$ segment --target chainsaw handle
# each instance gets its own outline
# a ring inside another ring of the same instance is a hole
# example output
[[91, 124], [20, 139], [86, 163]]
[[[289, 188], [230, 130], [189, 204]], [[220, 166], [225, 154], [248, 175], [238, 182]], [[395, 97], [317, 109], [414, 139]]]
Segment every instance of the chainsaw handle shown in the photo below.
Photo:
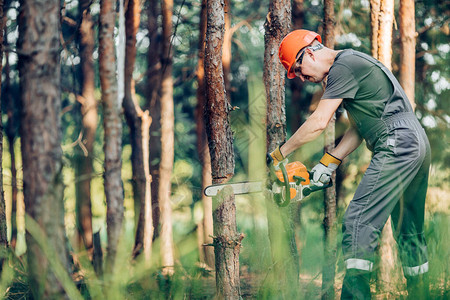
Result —
[[278, 164], [281, 166], [279, 166], [283, 176], [284, 182], [283, 182], [285, 189], [285, 196], [283, 201], [283, 198], [282, 193], [281, 193], [274, 198], [278, 206], [283, 207], [289, 205], [291, 197], [290, 196], [290, 187], [288, 175], [285, 167], [284, 164]]
[[304, 197], [308, 196], [313, 192], [321, 190], [323, 190], [332, 186], [333, 184], [331, 178], [329, 182], [328, 183], [328, 184], [321, 186], [316, 186], [314, 185], [310, 187], [305, 188], [303, 191], [303, 195]]

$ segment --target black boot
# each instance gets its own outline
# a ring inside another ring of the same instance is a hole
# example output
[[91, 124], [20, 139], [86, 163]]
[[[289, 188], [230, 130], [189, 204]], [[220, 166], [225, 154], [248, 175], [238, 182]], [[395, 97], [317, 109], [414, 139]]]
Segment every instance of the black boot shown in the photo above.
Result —
[[423, 300], [430, 299], [429, 284], [428, 275], [429, 274], [426, 273], [415, 276], [405, 276], [407, 280], [408, 299], [412, 299]]
[[370, 280], [371, 272], [354, 269], [348, 269], [344, 278], [341, 296], [342, 300], [350, 300], [356, 299], [361, 300], [371, 299], [370, 286]]

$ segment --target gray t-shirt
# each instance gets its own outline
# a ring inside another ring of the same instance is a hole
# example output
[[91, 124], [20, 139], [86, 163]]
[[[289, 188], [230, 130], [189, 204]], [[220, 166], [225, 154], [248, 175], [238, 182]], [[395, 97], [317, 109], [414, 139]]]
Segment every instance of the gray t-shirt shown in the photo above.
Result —
[[[391, 82], [384, 72], [375, 64], [359, 56], [353, 54], [356, 50], [347, 49], [338, 53], [332, 66], [330, 69], [325, 90], [322, 99], [338, 99], [343, 98], [344, 107], [349, 112], [350, 116], [354, 116], [359, 120], [363, 121], [366, 117], [373, 118], [381, 118], [386, 104], [393, 92], [393, 87]], [[341, 55], [349, 50], [351, 54]]]

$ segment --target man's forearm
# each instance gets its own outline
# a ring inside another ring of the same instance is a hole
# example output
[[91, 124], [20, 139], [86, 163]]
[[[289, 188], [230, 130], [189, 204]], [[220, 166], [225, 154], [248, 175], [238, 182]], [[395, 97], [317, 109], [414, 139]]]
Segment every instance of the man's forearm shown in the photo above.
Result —
[[362, 141], [362, 139], [358, 132], [356, 128], [352, 126], [346, 132], [340, 142], [330, 153], [333, 156], [342, 160], [343, 159], [351, 153], [357, 148], [358, 148]]
[[280, 149], [282, 153], [285, 157], [303, 145], [310, 142], [314, 140], [321, 134], [324, 129], [320, 122], [313, 117], [311, 117], [306, 120], [294, 134]]
[[339, 106], [343, 99], [324, 99], [320, 100], [316, 109], [312, 115], [305, 121], [295, 133], [280, 149], [281, 153], [285, 157], [303, 145], [307, 143], [312, 141], [318, 137], [326, 127], [332, 117]]

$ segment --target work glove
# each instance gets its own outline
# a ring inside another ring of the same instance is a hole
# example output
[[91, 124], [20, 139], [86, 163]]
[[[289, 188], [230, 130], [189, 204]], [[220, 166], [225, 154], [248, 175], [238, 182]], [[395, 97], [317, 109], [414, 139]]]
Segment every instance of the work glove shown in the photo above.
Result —
[[266, 184], [269, 189], [271, 189], [273, 183], [278, 181], [277, 177], [275, 172], [279, 170], [281, 164], [285, 165], [288, 163], [288, 159], [283, 156], [280, 150], [281, 145], [277, 147], [273, 152], [267, 153], [266, 158], [266, 162], [268, 169], [268, 175]]
[[282, 163], [285, 165], [288, 163], [287, 158], [284, 157], [280, 150], [280, 148], [284, 143], [280, 145], [275, 149], [275, 150], [269, 153], [267, 153], [266, 158], [266, 162], [268, 167], [270, 168], [273, 166], [277, 171], [279, 168], [279, 164]]
[[341, 160], [333, 156], [327, 152], [322, 158], [318, 164], [311, 170], [312, 178], [311, 177], [312, 184], [316, 186], [321, 187], [325, 184], [329, 183], [332, 173], [337, 169], [341, 162]]

